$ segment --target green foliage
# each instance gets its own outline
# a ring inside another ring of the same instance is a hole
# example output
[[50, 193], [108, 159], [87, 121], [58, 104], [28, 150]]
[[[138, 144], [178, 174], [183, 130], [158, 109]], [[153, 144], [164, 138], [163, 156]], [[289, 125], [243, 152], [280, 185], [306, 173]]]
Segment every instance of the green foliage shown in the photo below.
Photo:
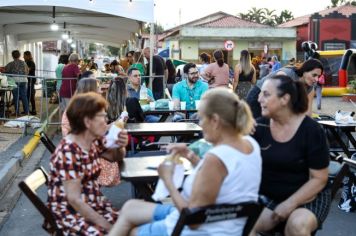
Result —
[[[163, 25], [157, 24], [159, 23], [154, 23], [154, 33], [156, 34], [160, 34], [164, 32], [164, 30], [162, 26]], [[143, 33], [148, 33], [149, 35], [150, 31], [150, 24], [146, 24], [143, 30]]]
[[356, 80], [352, 80], [348, 82], [348, 86], [347, 86], [350, 93], [356, 93]]
[[111, 46], [107, 46], [108, 52], [109, 50], [109, 55], [112, 56], [118, 56], [120, 53], [120, 48], [115, 47]]
[[326, 8], [330, 8], [337, 7], [343, 5], [351, 5], [356, 6], [356, 0], [331, 0], [331, 5]]
[[257, 23], [264, 24], [272, 26], [278, 25], [294, 19], [292, 12], [287, 10], [283, 10], [279, 15], [276, 14], [276, 10], [270, 10], [267, 8], [263, 8], [259, 9], [255, 7], [253, 7], [246, 13], [239, 13], [238, 16], [242, 19]]
[[94, 43], [90, 43], [89, 46], [89, 53], [94, 53], [96, 50], [96, 45]]

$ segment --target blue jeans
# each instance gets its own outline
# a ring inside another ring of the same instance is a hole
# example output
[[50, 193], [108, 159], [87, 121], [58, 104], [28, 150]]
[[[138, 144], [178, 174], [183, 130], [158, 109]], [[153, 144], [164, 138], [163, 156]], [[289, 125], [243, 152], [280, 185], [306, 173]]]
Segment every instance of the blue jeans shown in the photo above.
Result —
[[19, 100], [21, 99], [23, 107], [24, 113], [28, 114], [29, 110], [29, 107], [27, 95], [27, 82], [17, 82], [16, 84], [17, 86], [18, 87], [13, 89], [13, 95], [14, 99], [15, 109], [16, 114], [19, 114]]
[[147, 115], [146, 114], [145, 119], [144, 121], [150, 123], [157, 123], [160, 119], [160, 117], [155, 115]]

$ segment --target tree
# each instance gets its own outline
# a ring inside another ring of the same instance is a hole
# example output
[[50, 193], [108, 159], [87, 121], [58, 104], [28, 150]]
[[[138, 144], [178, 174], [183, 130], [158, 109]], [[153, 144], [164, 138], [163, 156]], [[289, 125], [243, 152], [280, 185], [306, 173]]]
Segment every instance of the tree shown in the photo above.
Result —
[[120, 48], [115, 47], [111, 46], [107, 46], [107, 50], [109, 51], [109, 55], [112, 56], [118, 56], [120, 53]]
[[248, 11], [249, 12], [245, 14], [243, 13], [239, 13], [238, 15], [241, 19], [250, 21], [252, 22], [264, 24], [272, 26], [278, 25], [291, 20], [294, 19], [292, 12], [291, 12], [287, 10], [283, 10], [279, 15], [275, 14], [276, 10], [270, 10], [266, 8], [258, 9], [254, 7]]
[[265, 13], [263, 17], [263, 24], [266, 24], [272, 26], [276, 25], [276, 20], [277, 16], [278, 15], [274, 14], [275, 10], [270, 10], [266, 8], [264, 8], [264, 13]]
[[289, 21], [294, 19], [294, 17], [291, 11], [285, 10], [283, 10], [280, 14], [280, 15], [275, 18], [276, 24], [278, 25]]
[[356, 0], [331, 0], [331, 5], [326, 8], [330, 8], [337, 7], [343, 5], [351, 5], [356, 6]]
[[[164, 32], [164, 30], [162, 26], [163, 25], [157, 24], [159, 23], [154, 23], [154, 33], [156, 34], [160, 34]], [[143, 30], [144, 33], [150, 33], [150, 24], [146, 24]]]
[[265, 14], [263, 7], [262, 9], [255, 8], [257, 7], [252, 7], [252, 9], [248, 10], [248, 11], [247, 15], [248, 14], [251, 20], [252, 21], [258, 23], [262, 23], [264, 18], [264, 14]]
[[241, 19], [249, 21], [252, 21], [252, 19], [250, 15], [248, 14], [238, 13], [240, 14], [238, 14]]

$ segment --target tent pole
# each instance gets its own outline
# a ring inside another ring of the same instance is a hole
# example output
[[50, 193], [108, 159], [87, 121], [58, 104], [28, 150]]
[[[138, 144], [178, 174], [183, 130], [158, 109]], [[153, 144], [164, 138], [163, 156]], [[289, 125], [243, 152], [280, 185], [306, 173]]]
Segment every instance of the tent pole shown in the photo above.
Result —
[[152, 78], [153, 61], [153, 57], [154, 43], [154, 23], [150, 23], [150, 60], [149, 67], [150, 65], [149, 72], [150, 72], [149, 77], [150, 75], [149, 80], [149, 89], [150, 87], [151, 91], [153, 91], [152, 88], [152, 83], [154, 78]]

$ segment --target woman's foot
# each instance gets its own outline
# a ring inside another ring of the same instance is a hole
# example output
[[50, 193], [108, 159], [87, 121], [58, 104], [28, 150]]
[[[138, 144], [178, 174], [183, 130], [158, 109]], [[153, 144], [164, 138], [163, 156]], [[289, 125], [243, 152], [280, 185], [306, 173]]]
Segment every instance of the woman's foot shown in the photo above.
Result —
[[30, 114], [33, 115], [37, 115], [36, 111], [31, 111]]

